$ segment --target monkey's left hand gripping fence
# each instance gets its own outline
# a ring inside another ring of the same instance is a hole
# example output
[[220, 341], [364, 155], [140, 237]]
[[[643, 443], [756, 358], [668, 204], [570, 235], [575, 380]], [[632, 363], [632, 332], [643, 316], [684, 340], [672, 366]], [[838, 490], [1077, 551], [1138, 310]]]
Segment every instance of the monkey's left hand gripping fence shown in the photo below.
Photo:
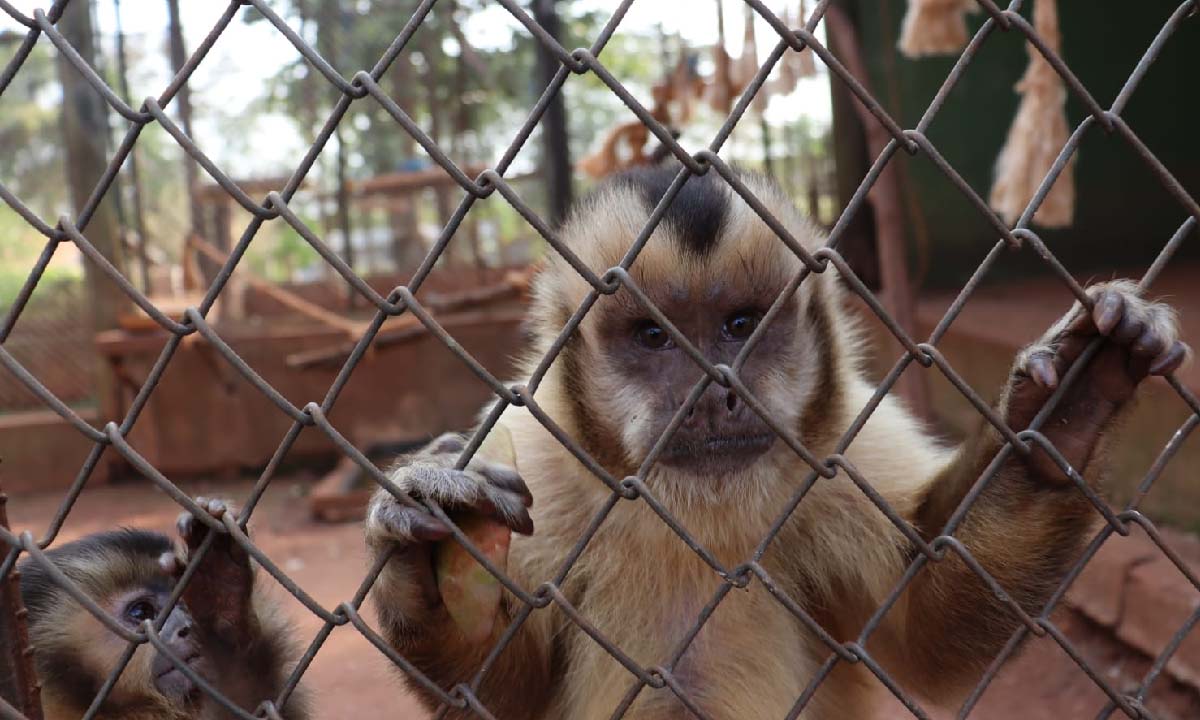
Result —
[[[135, 107], [125, 101], [77, 54], [55, 26], [69, 0], [27, 15], [1, 0], [0, 11], [25, 28], [24, 40], [0, 75], [1, 96], [40, 41], [48, 41], [129, 125], [87, 203], [76, 214], [48, 224], [1, 183], [0, 198], [45, 239], [45, 249], [0, 325], [0, 364], [94, 445], [44, 536], [34, 540], [0, 531], [7, 552], [0, 564], [0, 581], [9, 582], [19, 555], [46, 565], [42, 549], [53, 543], [104, 451], [115, 452], [190, 512], [202, 514], [189, 497], [138, 453], [126, 440], [185, 337], [197, 334], [293, 422], [241, 508], [240, 516], [213, 528], [228, 533], [295, 598], [324, 622], [277, 698], [265, 698], [255, 713], [234, 707], [211, 687], [202, 688], [240, 718], [276, 717], [332, 631], [351, 624], [394, 664], [443, 700], [442, 717], [453, 708], [492, 718], [476, 692], [494, 661], [529, 615], [556, 603], [572, 623], [586, 621], [566, 600], [559, 588], [605, 517], [598, 517], [584, 531], [554, 580], [532, 593], [498, 574], [524, 606], [470, 682], [441, 689], [390, 647], [357, 612], [386, 561], [375, 562], [350, 598], [331, 610], [320, 605], [241, 532], [302, 430], [321, 431], [383, 486], [387, 478], [327, 419], [356, 366], [388, 318], [410, 313], [491, 388], [500, 400], [465, 451], [463, 463], [474, 453], [506, 405], [523, 405], [554, 431], [535, 401], [537, 386], [559, 351], [601, 294], [630, 291], [643, 306], [649, 302], [627, 273], [688, 176], [717, 172], [805, 264], [792, 287], [833, 265], [905, 349], [831, 456], [820, 459], [793, 439], [783, 438], [811, 468], [773, 526], [778, 529], [818, 479], [844, 473], [910, 538], [913, 530], [848, 462], [843, 453], [906, 368], [916, 361], [919, 371], [936, 368], [993, 424], [1003, 424], [936, 347], [987, 274], [1005, 253], [1031, 248], [1081, 301], [1087, 296], [1050, 249], [1029, 228], [1030, 221], [1087, 132], [1096, 129], [1133, 150], [1188, 216], [1141, 281], [1148, 285], [1200, 223], [1200, 205], [1121, 117], [1126, 103], [1178, 29], [1200, 10], [1200, 0], [1185, 0], [1163, 19], [1162, 27], [1112, 103], [1105, 109], [1020, 13], [1024, 0], [1013, 0], [1003, 9], [992, 0], [976, 0], [985, 17], [916, 126], [905, 130], [814, 34], [827, 14], [838, 12], [830, 0], [820, 0], [801, 27], [789, 27], [760, 0], [744, 0], [780, 37], [705, 151], [689, 154], [599, 59], [634, 0], [622, 0], [591, 47], [568, 51], [515, 0], [496, 0], [558, 63], [558, 68], [494, 167], [471, 179], [380, 86], [380, 81], [431, 12], [437, 0], [422, 0], [375, 65], [347, 76], [333, 66], [263, 0], [231, 0], [213, 27], [161, 94]], [[600, 275], [583, 265], [504, 177], [554, 98], [571, 75], [591, 73], [614, 93], [683, 167], [620, 264]], [[830, 232], [827, 246], [812, 254], [799, 245], [717, 155], [778, 62], [789, 52], [814, 53], [884, 129], [889, 139]], [[464, 191], [460, 204], [409, 282], [383, 296], [372, 289], [288, 205], [353, 103], [377, 103]], [[508, 387], [495, 378], [431, 317], [416, 296], [473, 206], [498, 192], [593, 288], [524, 387]], [[165, 111], [221, 35], [247, 5], [281, 33], [339, 95], [316, 138], [283, 186], [257, 203], [211, 160]], [[86, 238], [88, 224], [146, 126], [157, 123], [252, 217], [201, 301], [178, 317], [166, 316], [111, 265]], [[282, 220], [302, 237], [377, 311], [323, 399], [298, 407], [265, 381], [205, 320], [263, 225]], [[885, 167], [901, 152], [927, 157], [989, 224], [998, 239], [925, 342], [908, 335], [848, 267], [836, 247]], [[1012, 227], [1001, 219], [932, 143], [925, 133], [983, 44], [999, 37], [1034, 45], [1086, 112], [1020, 219]], [[3, 347], [58, 247], [69, 242], [169, 334], [156, 362], [123, 416], [93, 427], [61, 401]], [[958, 715], [966, 719], [1021, 639], [1031, 633], [1056, 641], [1109, 699], [1099, 717], [1151, 718], [1145, 706], [1150, 689], [1200, 615], [1194, 616], [1171, 637], [1137, 688], [1119, 690], [1081, 655], [1051, 619], [1051, 613], [1084, 566], [1113, 534], [1125, 535], [1135, 523], [1173, 560], [1176, 556], [1138, 504], [1200, 420], [1200, 402], [1173, 377], [1169, 380], [1190, 413], [1147, 472], [1133, 500], [1116, 513], [1096, 503], [1106, 522], [1042, 612], [1032, 617], [1014, 607], [1022, 621], [1007, 647], [983, 675]], [[837, 663], [863, 663], [916, 718], [928, 718], [924, 708], [867, 653], [868, 638], [921, 568], [953, 551], [1003, 599], [1003, 590], [948, 529], [917, 552], [909, 570], [857, 639], [838, 644], [777, 586], [754, 556], [732, 570], [712, 564], [717, 591], [693, 627], [694, 632], [732, 588], [759, 581], [827, 646], [829, 655], [788, 715], [797, 718]], [[633, 478], [613, 479], [576, 442], [560, 433], [559, 441], [613, 490], [613, 501], [646, 502], [706, 562], [712, 558], [655, 499], [643, 480], [652, 459]], [[622, 717], [644, 687], [667, 688], [691, 709], [696, 707], [671, 672], [687, 648], [686, 642], [653, 668], [630, 667], [630, 689], [613, 717]], [[84, 716], [93, 719], [138, 645], [151, 641], [182, 592], [179, 587], [155, 626], [128, 636], [128, 649]], [[730, 368], [694, 358], [709, 381], [733, 389], [753, 407], [763, 408], [736, 376], [744, 356]], [[1045, 442], [1038, 433], [1003, 430], [1006, 454], [1027, 442]], [[627, 657], [607, 638], [596, 632], [592, 639], [615, 658]], [[1198, 591], [1200, 580], [1181, 562], [1174, 563]], [[208, 550], [209, 542], [192, 555], [191, 569]], [[1073, 372], [1050, 402], [1055, 403], [1078, 372]], [[101, 617], [103, 609], [84, 603], [86, 610]], [[752, 349], [765, 322], [745, 346]], [[1131, 6], [1121, 12], [1156, 12]], [[960, 511], [968, 513], [976, 491]]]

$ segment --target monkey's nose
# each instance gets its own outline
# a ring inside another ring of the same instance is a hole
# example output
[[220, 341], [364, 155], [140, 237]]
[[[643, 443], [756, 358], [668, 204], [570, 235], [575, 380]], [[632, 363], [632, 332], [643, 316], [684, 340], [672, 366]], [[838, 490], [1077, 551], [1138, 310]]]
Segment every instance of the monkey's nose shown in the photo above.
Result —
[[735, 420], [735, 417], [740, 415], [741, 405], [737, 396], [733, 391], [726, 391], [723, 397], [718, 393], [706, 394], [695, 404], [689, 410], [683, 422], [683, 427], [687, 428], [708, 427], [717, 427], [721, 424]]

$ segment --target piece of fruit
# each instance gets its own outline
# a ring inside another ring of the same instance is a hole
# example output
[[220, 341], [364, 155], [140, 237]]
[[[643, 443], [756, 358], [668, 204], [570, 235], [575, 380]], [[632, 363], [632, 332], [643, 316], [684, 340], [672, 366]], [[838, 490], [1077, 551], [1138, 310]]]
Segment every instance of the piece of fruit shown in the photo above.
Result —
[[[469, 642], [479, 643], [488, 639], [494, 631], [503, 588], [500, 582], [469, 553], [457, 540], [450, 538], [439, 543], [435, 549], [435, 575], [442, 600], [451, 618]], [[475, 547], [502, 572], [507, 569], [507, 558], [511, 537], [510, 528], [491, 518], [474, 512], [454, 513], [451, 517]], [[509, 432], [500, 425], [491, 431], [478, 452], [481, 458], [515, 467], [515, 452]]]

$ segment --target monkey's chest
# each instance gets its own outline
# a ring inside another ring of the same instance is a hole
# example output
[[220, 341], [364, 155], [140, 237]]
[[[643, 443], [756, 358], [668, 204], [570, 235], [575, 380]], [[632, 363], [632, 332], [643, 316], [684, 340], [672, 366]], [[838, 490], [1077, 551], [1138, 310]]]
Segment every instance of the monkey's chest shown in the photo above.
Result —
[[718, 588], [710, 573], [707, 584], [640, 594], [626, 583], [623, 589], [590, 587], [588, 596], [581, 599], [580, 609], [610, 644], [644, 670], [662, 669], [670, 680], [658, 688], [640, 685], [638, 677], [621, 663], [613, 652], [572, 625], [566, 632], [570, 661], [562, 718], [610, 718], [616, 709], [629, 703], [625, 717], [637, 720], [681, 720], [694, 717], [686, 708], [689, 703], [714, 720], [784, 717], [800, 695], [816, 664], [790, 615], [760, 587], [730, 591], [705, 621], [702, 613]]

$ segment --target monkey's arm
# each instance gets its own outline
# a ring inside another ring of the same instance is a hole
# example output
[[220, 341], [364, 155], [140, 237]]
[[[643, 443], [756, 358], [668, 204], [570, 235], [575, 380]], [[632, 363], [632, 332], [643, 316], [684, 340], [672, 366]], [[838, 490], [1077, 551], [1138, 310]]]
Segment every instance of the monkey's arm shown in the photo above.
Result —
[[[455, 624], [441, 598], [434, 572], [433, 553], [438, 542], [452, 542], [448, 528], [432, 515], [399, 502], [383, 489], [372, 500], [366, 524], [367, 543], [373, 554], [393, 553], [372, 591], [383, 635], [391, 646], [443, 690], [452, 691], [459, 683], [469, 683], [513, 618], [519, 601], [504, 593], [491, 635], [482, 642], [468, 640]], [[476, 457], [465, 471], [454, 470], [454, 463], [466, 444], [460, 436], [444, 435], [391, 471], [392, 481], [416, 500], [433, 500], [448, 513], [477, 512], [526, 535], [534, 532], [528, 509], [533, 500], [523, 481], [512, 468]], [[551, 634], [546, 613], [534, 613], [526, 620], [486, 674], [476, 695], [495, 717], [517, 720], [531, 720], [542, 716], [550, 687]], [[407, 685], [432, 709], [442, 704], [438, 696], [406, 675]], [[507, 575], [527, 588], [520, 564], [510, 558]], [[470, 711], [450, 717], [475, 717]]]
[[[1094, 488], [1102, 469], [1099, 457], [1103, 441], [1145, 377], [1174, 371], [1186, 357], [1188, 348], [1176, 339], [1175, 318], [1168, 307], [1142, 301], [1132, 283], [1113, 282], [1088, 289], [1096, 307], [1089, 313], [1078, 304], [1040, 340], [1020, 354], [996, 410], [1015, 433], [1025, 430], [1086, 346], [1099, 335], [1107, 336], [1102, 347], [1041, 427], [1041, 432]], [[1014, 452], [985, 487], [953, 534], [979, 563], [1028, 614], [1036, 616], [1075, 560], [1100, 516], [1082, 492], [1041, 449], [1035, 447], [1028, 460]], [[893, 647], [883, 650], [892, 660], [887, 666], [911, 686], [936, 699], [956, 692], [963, 684], [974, 682], [1010, 637], [1020, 620], [948, 546], [943, 560], [925, 565], [889, 618]], [[952, 462], [932, 481], [912, 520], [927, 541], [940, 535], [958, 506], [1002, 448], [1002, 437], [987, 423], [962, 445]]]
[[[255, 573], [248, 553], [226, 533], [217, 537], [184, 591], [182, 598], [195, 623], [206, 654], [216, 669], [216, 687], [240, 707], [252, 713], [262, 701], [277, 698], [284, 686], [292, 657], [291, 628], [274, 604], [255, 588]], [[190, 556], [209, 533], [208, 527], [187, 512], [178, 519], [178, 530]], [[303, 692], [298, 689], [280, 711], [286, 720], [303, 720], [309, 716]], [[225, 502], [213, 499], [197, 498], [197, 504], [219, 520], [227, 511]]]

